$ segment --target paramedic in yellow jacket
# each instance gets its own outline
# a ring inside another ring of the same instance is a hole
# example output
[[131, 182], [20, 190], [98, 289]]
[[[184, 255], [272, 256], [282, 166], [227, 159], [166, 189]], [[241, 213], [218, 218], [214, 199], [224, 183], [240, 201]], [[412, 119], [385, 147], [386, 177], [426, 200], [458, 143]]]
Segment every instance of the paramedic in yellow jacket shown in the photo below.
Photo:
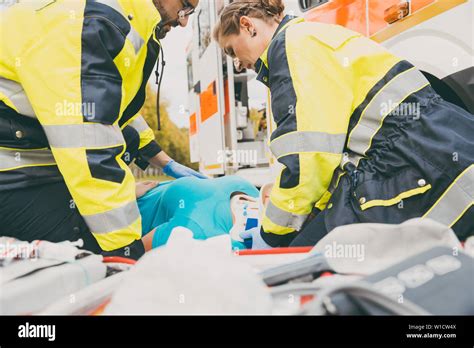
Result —
[[[415, 217], [431, 218], [453, 228], [461, 240], [473, 233], [474, 227], [474, 116], [463, 109], [442, 99], [433, 89], [422, 73], [408, 62], [393, 55], [383, 47], [357, 33], [335, 25], [307, 22], [303, 19], [283, 15], [284, 7], [281, 0], [237, 0], [225, 8], [214, 31], [214, 37], [227, 54], [237, 59], [242, 68], [255, 69], [259, 79], [270, 88], [272, 111], [277, 127], [271, 137], [270, 147], [273, 154], [284, 167], [273, 187], [260, 230], [253, 234], [253, 248], [312, 245], [337, 226], [361, 222], [396, 223]], [[309, 221], [308, 215], [317, 215]]]
[[173, 161], [155, 142], [153, 132], [138, 113], [144, 103], [146, 85], [159, 56], [160, 42], [173, 27], [186, 25], [199, 0], [38, 0], [21, 2], [0, 13], [0, 235], [12, 236], [24, 240], [44, 239], [54, 241], [84, 239], [86, 248], [96, 252], [112, 252], [123, 256], [138, 257], [144, 252], [141, 242], [141, 220], [136, 201], [134, 177], [127, 165], [133, 160], [143, 169], [150, 164], [164, 168], [165, 173], [177, 177], [202, 175]]

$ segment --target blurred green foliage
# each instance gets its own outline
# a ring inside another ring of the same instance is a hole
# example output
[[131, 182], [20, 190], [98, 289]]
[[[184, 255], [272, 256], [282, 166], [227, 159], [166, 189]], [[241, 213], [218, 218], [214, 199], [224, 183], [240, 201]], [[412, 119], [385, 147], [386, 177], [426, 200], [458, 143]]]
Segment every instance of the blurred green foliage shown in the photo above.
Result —
[[[154, 131], [157, 142], [164, 151], [177, 162], [197, 170], [199, 167], [198, 163], [191, 164], [190, 159], [189, 139], [188, 128], [179, 128], [174, 122], [170, 120], [168, 109], [169, 104], [164, 100], [160, 100], [161, 126], [161, 131], [157, 130], [156, 96], [156, 91], [155, 93], [148, 84], [146, 100], [142, 109], [141, 113], [148, 124]], [[182, 114], [180, 117], [184, 117]]]

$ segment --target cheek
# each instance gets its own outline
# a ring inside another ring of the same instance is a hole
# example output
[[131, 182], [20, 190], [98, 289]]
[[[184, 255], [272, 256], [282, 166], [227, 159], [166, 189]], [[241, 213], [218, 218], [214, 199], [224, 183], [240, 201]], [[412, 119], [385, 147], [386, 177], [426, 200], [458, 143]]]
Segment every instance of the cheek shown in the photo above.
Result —
[[263, 51], [264, 50], [261, 50], [259, 42], [257, 40], [253, 40], [251, 43], [251, 56], [254, 63], [257, 61]]
[[259, 51], [260, 53], [260, 49], [259, 45], [258, 40], [250, 38], [249, 38], [243, 42], [243, 45], [245, 45], [245, 53], [246, 51], [245, 58], [247, 62], [247, 63], [251, 63], [253, 64], [257, 61], [260, 56]]
[[241, 58], [242, 59], [247, 59], [252, 56], [252, 51], [253, 49], [251, 44], [246, 38], [242, 38], [241, 40], [236, 41], [234, 48], [234, 49], [236, 56]]

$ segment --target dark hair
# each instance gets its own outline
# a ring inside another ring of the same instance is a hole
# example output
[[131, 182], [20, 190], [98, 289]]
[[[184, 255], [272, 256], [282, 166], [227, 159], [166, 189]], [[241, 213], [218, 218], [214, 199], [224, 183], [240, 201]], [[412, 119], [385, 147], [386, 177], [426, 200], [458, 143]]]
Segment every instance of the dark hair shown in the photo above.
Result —
[[232, 192], [230, 196], [230, 200], [231, 199], [236, 196], [239, 195], [247, 195], [246, 193], [239, 191], [234, 191], [236, 192]]

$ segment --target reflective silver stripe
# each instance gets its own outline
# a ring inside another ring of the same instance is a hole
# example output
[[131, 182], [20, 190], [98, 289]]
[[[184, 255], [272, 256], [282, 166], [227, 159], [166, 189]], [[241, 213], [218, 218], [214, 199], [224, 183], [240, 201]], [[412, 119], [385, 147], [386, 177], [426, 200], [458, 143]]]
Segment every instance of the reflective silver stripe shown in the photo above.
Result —
[[333, 194], [338, 184], [340, 175], [344, 172], [343, 170], [338, 167], [334, 170], [332, 179], [328, 188], [328, 191], [332, 194]]
[[132, 27], [131, 26], [131, 30], [129, 34], [127, 35], [127, 39], [129, 39], [134, 47], [136, 55], [137, 54], [143, 46], [144, 45], [144, 41], [136, 30]]
[[271, 142], [270, 147], [274, 156], [278, 158], [292, 153], [309, 152], [320, 152], [340, 154], [342, 152], [346, 138], [346, 134], [330, 134], [321, 132], [303, 131], [298, 132], [292, 132], [281, 136]]
[[364, 157], [357, 154], [351, 151], [350, 154], [346, 152], [346, 153], [343, 154], [339, 168], [342, 170], [344, 170], [346, 164], [351, 163], [356, 167], [358, 167], [358, 165], [361, 159], [364, 158]]
[[267, 206], [265, 214], [267, 218], [268, 218], [274, 223], [280, 226], [292, 228], [296, 230], [300, 230], [307, 217], [309, 214], [304, 215], [300, 215], [292, 213], [282, 210], [277, 207], [270, 201]]
[[128, 125], [134, 128], [134, 129], [140, 133], [149, 129], [150, 128], [142, 116], [138, 116]]
[[87, 124], [43, 126], [49, 142], [50, 146], [56, 148], [76, 148], [83, 147], [88, 148], [113, 146], [117, 146], [125, 144], [124, 138], [119, 126], [115, 125], [106, 125], [95, 123], [85, 123]]
[[458, 176], [454, 182], [445, 192], [435, 204], [423, 217], [432, 219], [447, 226], [451, 227], [474, 202], [474, 165], [470, 165], [460, 176]]
[[370, 147], [373, 138], [380, 128], [386, 116], [399, 106], [409, 95], [421, 89], [429, 84], [428, 80], [417, 69], [413, 68], [396, 76], [385, 86], [378, 93], [370, 102], [362, 113], [359, 123], [354, 128], [349, 135], [348, 148], [359, 154], [364, 155]]
[[353, 153], [352, 152], [349, 156], [349, 160], [357, 167], [358, 167], [358, 165], [361, 159], [365, 157], [363, 156], [361, 156], [357, 154]]
[[107, 212], [93, 215], [82, 215], [86, 222], [92, 233], [97, 234], [103, 234], [125, 229], [135, 222], [140, 216], [140, 215], [136, 201], [133, 201], [123, 206]]
[[31, 104], [24, 90], [20, 84], [14, 81], [3, 78], [0, 77], [0, 93], [4, 94], [13, 104], [17, 109], [20, 114], [34, 118], [37, 118]]
[[[139, 34], [133, 27], [130, 23], [131, 27], [131, 30], [127, 36], [127, 39], [129, 39], [134, 47], [136, 55], [137, 54], [143, 46], [144, 45], [144, 41]], [[127, 14], [125, 13], [120, 5], [117, 0], [96, 0], [96, 2], [101, 3], [110, 7], [121, 14], [125, 19], [130, 22], [130, 21]]]
[[10, 150], [0, 149], [0, 171], [10, 170], [15, 168], [39, 165], [53, 165], [56, 163], [51, 151], [46, 149], [44, 150], [30, 150], [28, 151], [16, 149], [14, 150]]

